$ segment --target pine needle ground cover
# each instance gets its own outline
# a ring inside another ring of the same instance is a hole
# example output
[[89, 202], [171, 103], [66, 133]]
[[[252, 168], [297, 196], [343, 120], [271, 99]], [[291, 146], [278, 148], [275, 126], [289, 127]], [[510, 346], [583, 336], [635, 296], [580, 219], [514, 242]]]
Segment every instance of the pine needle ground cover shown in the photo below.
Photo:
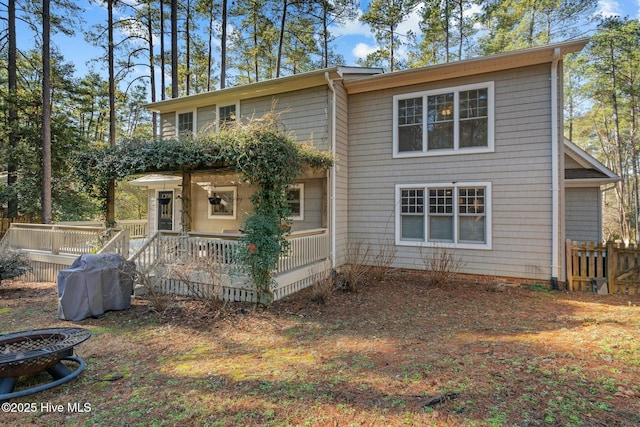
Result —
[[[76, 382], [11, 401], [38, 404], [35, 413], [1, 413], [2, 425], [85, 425], [136, 426], [191, 425], [224, 426], [512, 426], [640, 426], [640, 297], [548, 291], [541, 286], [496, 287], [462, 281], [431, 287], [419, 272], [395, 272], [382, 280], [370, 278], [354, 292], [335, 291], [323, 306], [312, 302], [310, 289], [273, 304], [268, 310], [257, 310], [251, 305], [230, 305], [214, 310], [191, 299], [172, 299], [166, 310], [158, 314], [145, 299], [134, 299], [132, 309], [74, 323], [58, 320], [56, 285], [7, 281], [0, 290], [0, 331], [5, 332], [35, 328], [77, 325], [91, 329], [93, 337], [75, 349], [88, 366]], [[40, 404], [63, 405], [63, 412], [43, 411]], [[75, 408], [90, 406], [90, 412], [67, 411], [69, 403], [80, 403]]]

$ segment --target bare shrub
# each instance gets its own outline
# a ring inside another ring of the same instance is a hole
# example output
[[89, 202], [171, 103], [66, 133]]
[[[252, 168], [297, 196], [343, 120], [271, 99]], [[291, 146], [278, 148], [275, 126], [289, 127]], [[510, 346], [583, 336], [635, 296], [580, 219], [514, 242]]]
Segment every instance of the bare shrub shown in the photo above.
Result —
[[392, 269], [392, 266], [396, 258], [397, 253], [397, 249], [394, 243], [390, 238], [379, 241], [379, 249], [377, 254], [373, 258], [373, 270], [375, 274], [375, 278], [378, 280], [383, 280]]
[[333, 275], [331, 271], [326, 271], [317, 274], [318, 280], [313, 284], [311, 292], [311, 301], [315, 302], [319, 304], [326, 304], [333, 293], [336, 287], [335, 282]]
[[372, 267], [369, 265], [370, 253], [370, 248], [367, 244], [365, 248], [361, 239], [347, 242], [346, 249], [345, 265], [342, 266], [340, 270], [343, 280], [341, 284], [341, 288], [347, 291], [356, 292], [365, 277]]
[[495, 274], [494, 276], [488, 276], [483, 278], [478, 281], [479, 288], [485, 291], [490, 292], [504, 292], [506, 289], [506, 283], [498, 278]]
[[149, 267], [141, 269], [136, 268], [133, 273], [134, 274], [133, 281], [135, 289], [140, 289], [142, 294], [151, 304], [154, 311], [163, 312], [169, 307], [169, 296], [162, 291], [159, 285], [161, 278], [157, 276], [157, 272], [159, 271], [157, 263], [152, 263]]
[[465, 263], [457, 256], [452, 248], [441, 246], [436, 246], [428, 249], [427, 253], [421, 249], [420, 253], [426, 270], [425, 275], [430, 285], [435, 286], [439, 286], [444, 284], [453, 280]]
[[223, 264], [214, 257], [198, 256], [191, 256], [181, 263], [168, 264], [167, 269], [171, 277], [176, 277], [186, 286], [189, 296], [202, 302], [210, 308], [219, 309], [223, 308], [226, 303], [219, 299], [222, 287]]

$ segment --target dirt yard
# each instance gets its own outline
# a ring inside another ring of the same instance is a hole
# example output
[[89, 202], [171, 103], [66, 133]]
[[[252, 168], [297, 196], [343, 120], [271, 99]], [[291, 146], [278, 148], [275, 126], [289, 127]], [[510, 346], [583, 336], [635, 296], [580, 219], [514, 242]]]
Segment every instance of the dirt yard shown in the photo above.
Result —
[[[437, 287], [428, 286], [423, 276], [413, 272], [398, 272], [381, 281], [371, 279], [355, 293], [336, 291], [325, 306], [312, 302], [309, 289], [258, 312], [248, 305], [231, 305], [216, 311], [196, 301], [172, 299], [164, 312], [153, 311], [148, 300], [134, 299], [132, 309], [78, 322], [58, 320], [56, 285], [6, 281], [0, 288], [0, 333], [61, 325], [90, 328], [94, 336], [75, 350], [87, 363], [87, 368], [75, 381], [50, 390], [12, 400], [0, 416], [1, 425], [206, 426], [640, 426], [640, 296], [603, 296], [547, 290], [540, 285], [499, 287], [467, 282], [453, 283]], [[21, 379], [20, 387], [42, 380], [46, 373]]]

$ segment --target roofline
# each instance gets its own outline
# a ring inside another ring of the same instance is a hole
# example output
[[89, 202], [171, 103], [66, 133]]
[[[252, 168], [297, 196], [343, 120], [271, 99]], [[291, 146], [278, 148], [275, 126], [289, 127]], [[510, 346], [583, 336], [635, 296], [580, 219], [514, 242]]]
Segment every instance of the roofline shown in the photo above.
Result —
[[552, 63], [557, 49], [561, 57], [567, 54], [580, 51], [588, 42], [587, 37], [573, 40], [536, 47], [469, 59], [373, 76], [363, 79], [352, 81], [344, 81], [348, 94], [353, 94], [435, 81], [515, 68], [546, 63]]
[[211, 105], [214, 98], [213, 103], [228, 102], [235, 102], [239, 100], [271, 95], [328, 84], [326, 78], [327, 73], [331, 78], [347, 78], [351, 76], [355, 79], [359, 79], [384, 72], [381, 68], [372, 68], [340, 66], [336, 66], [287, 76], [206, 92], [144, 104], [148, 110], [159, 112], [175, 111], [184, 108], [193, 108]]
[[565, 153], [584, 168], [589, 168], [597, 170], [606, 176], [606, 178], [588, 178], [565, 180], [565, 183], [570, 186], [576, 186], [580, 184], [596, 183], [603, 184], [614, 183], [620, 181], [620, 177], [584, 150], [566, 138], [564, 138], [564, 143]]

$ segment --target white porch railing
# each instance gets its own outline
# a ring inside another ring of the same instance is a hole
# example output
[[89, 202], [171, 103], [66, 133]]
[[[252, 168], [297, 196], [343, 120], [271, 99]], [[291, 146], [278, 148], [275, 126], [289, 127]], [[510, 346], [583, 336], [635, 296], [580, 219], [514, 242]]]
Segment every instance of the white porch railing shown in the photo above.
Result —
[[105, 231], [105, 227], [87, 226], [74, 226], [42, 224], [19, 224], [13, 223], [2, 241], [2, 248], [8, 248], [16, 250], [35, 251], [47, 252], [56, 255], [60, 254], [67, 255], [78, 255], [94, 252], [101, 249]]
[[[138, 220], [118, 220], [115, 228], [128, 229], [129, 231], [129, 236], [131, 239], [146, 238], [148, 233], [148, 219], [142, 219]], [[91, 226], [104, 228], [104, 224], [99, 221], [71, 221], [67, 222], [58, 223], [59, 225], [72, 226]]]
[[[241, 301], [254, 301], [256, 296], [253, 288], [248, 282], [246, 274], [242, 274], [235, 261], [239, 245], [238, 234], [208, 233], [190, 233], [186, 236], [173, 232], [158, 232], [145, 243], [129, 260], [135, 262], [138, 270], [150, 274], [153, 269], [159, 266], [179, 264], [204, 259], [208, 262], [213, 261], [219, 268], [221, 279], [219, 297], [226, 300]], [[278, 285], [274, 292], [275, 298], [279, 299], [314, 283], [318, 275], [327, 271], [329, 267], [329, 236], [325, 228], [292, 233], [288, 238], [290, 245], [288, 254], [281, 256], [275, 272]], [[177, 277], [166, 277], [156, 278], [163, 293], [185, 294], [191, 292], [195, 283], [183, 284]], [[211, 286], [212, 284], [202, 282], [203, 287]]]
[[23, 224], [13, 223], [0, 243], [0, 250], [18, 250], [28, 255], [32, 269], [22, 277], [26, 280], [55, 282], [59, 271], [71, 265], [77, 257], [84, 254], [95, 253], [116, 252], [125, 257], [129, 254], [129, 231], [122, 229], [113, 229], [107, 230], [102, 226], [73, 226], [54, 224]]

